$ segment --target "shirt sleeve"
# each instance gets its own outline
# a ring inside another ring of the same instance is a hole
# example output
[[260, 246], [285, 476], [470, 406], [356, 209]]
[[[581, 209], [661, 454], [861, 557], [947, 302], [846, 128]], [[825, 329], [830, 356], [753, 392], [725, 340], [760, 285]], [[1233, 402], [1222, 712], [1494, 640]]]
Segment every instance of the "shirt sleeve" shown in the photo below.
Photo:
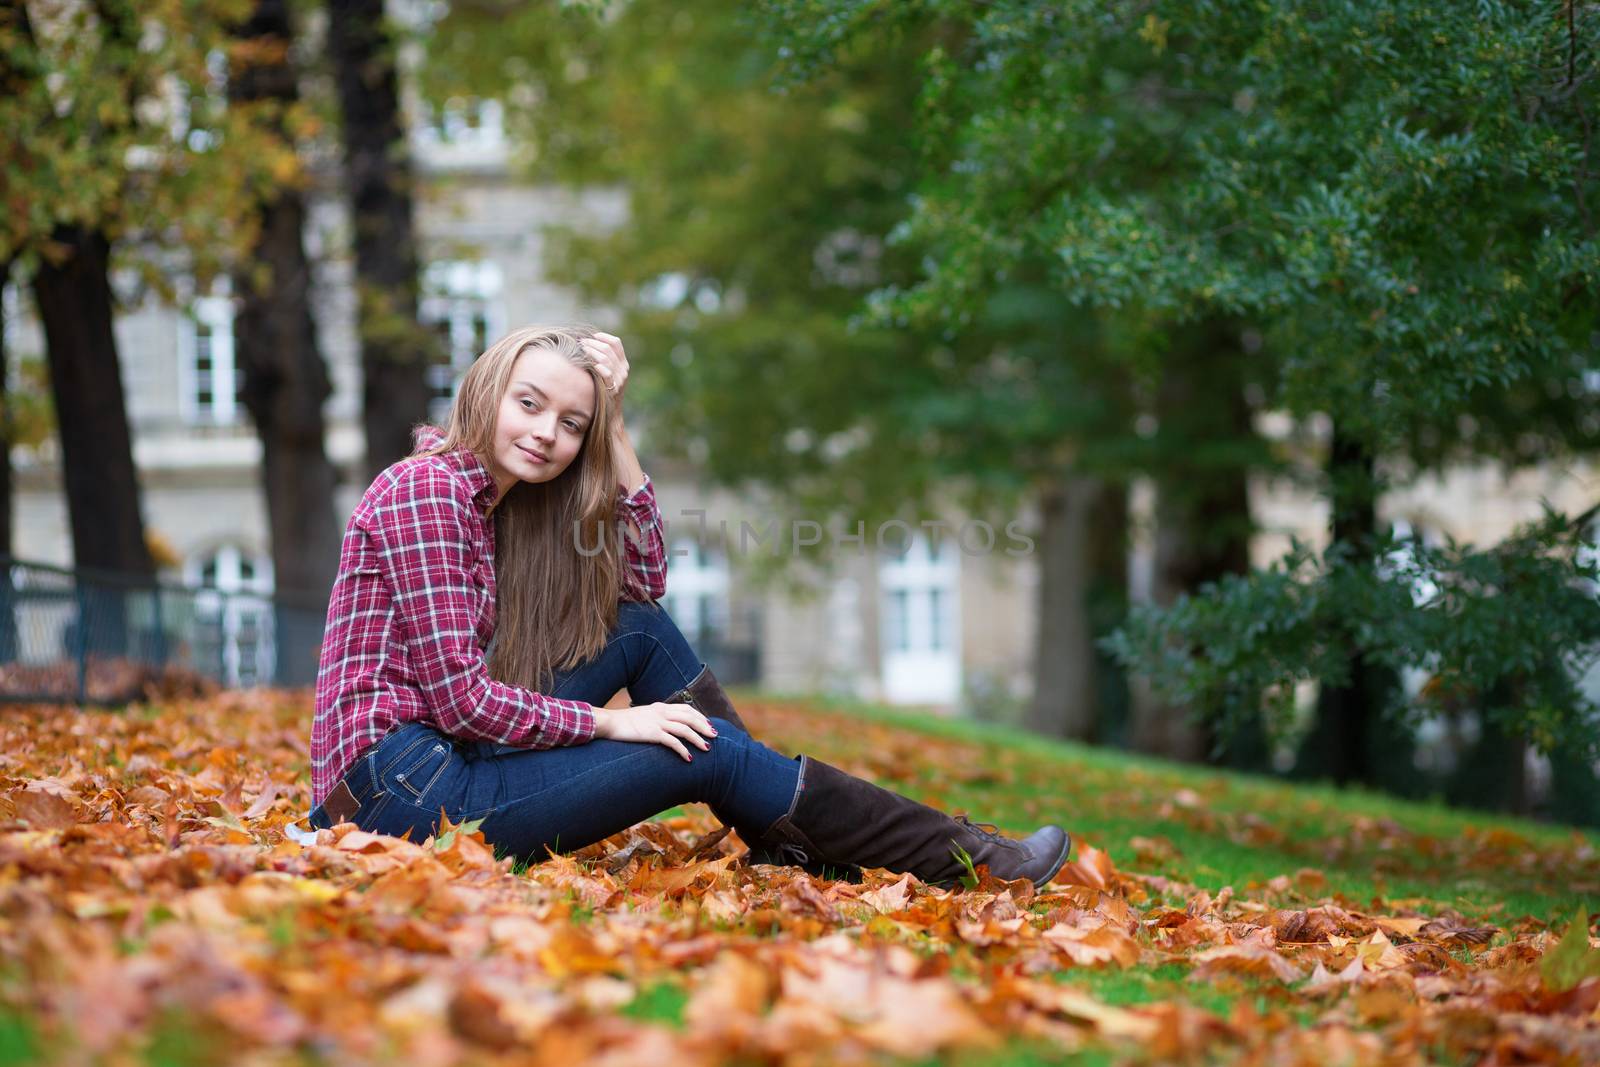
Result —
[[391, 492], [375, 512], [369, 529], [392, 592], [400, 633], [409, 653], [411, 668], [440, 730], [452, 735], [529, 748], [545, 748], [584, 743], [595, 737], [595, 711], [591, 704], [554, 698], [491, 679], [476, 635], [480, 595], [473, 576], [474, 517], [466, 488], [449, 470], [425, 460], [405, 464]]
[[667, 554], [662, 531], [663, 522], [650, 478], [647, 473], [640, 487], [629, 494], [619, 485], [618, 515], [637, 526], [640, 535], [636, 538], [624, 525], [624, 559], [622, 599], [634, 601], [657, 600], [666, 593]]

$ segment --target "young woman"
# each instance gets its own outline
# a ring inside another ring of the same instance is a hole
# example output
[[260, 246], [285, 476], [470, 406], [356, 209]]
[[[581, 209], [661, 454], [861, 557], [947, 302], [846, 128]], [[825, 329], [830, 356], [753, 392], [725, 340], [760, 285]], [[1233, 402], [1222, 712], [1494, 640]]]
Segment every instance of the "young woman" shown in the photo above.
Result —
[[[311, 744], [314, 828], [350, 820], [366, 830], [421, 839], [436, 831], [441, 810], [454, 822], [482, 819], [481, 833], [506, 853], [533, 861], [585, 846], [678, 804], [703, 801], [751, 847], [750, 861], [785, 863], [858, 877], [860, 867], [883, 867], [947, 887], [959, 884], [958, 848], [1002, 877], [1046, 883], [1068, 858], [1070, 837], [1052, 824], [1019, 842], [873, 785], [805, 754], [789, 759], [753, 738], [710, 671], [656, 600], [664, 593], [666, 558], [653, 488], [634, 454], [620, 409], [629, 363], [617, 337], [578, 328], [523, 327], [498, 340], [467, 370], [445, 432], [420, 427], [417, 453], [382, 472], [367, 490], [347, 525], [321, 653]], [[614, 711], [600, 706], [624, 688], [635, 706]]]

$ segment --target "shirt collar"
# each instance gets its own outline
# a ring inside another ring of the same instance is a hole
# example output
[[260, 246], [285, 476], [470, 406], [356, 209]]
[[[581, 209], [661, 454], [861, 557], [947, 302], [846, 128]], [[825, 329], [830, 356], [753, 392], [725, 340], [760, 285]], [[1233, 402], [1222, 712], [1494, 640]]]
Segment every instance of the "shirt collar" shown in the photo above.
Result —
[[[441, 455], [466, 477], [472, 491], [474, 503], [484, 509], [495, 502], [498, 494], [493, 476], [472, 449], [462, 448]], [[433, 448], [444, 442], [446, 433], [438, 427], [422, 423], [413, 432], [413, 453]]]

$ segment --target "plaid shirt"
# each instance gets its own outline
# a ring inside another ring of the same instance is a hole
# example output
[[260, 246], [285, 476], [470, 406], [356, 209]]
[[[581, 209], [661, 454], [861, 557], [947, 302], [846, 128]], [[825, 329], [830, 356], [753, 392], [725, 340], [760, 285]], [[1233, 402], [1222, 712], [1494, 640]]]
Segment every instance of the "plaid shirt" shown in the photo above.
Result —
[[[421, 720], [452, 736], [534, 748], [585, 743], [595, 735], [594, 707], [586, 702], [557, 699], [493, 680], [488, 675], [485, 654], [495, 626], [494, 523], [483, 515], [496, 494], [489, 471], [470, 449], [402, 461], [383, 471], [368, 489], [348, 522], [330, 602], [319, 666], [311, 740], [314, 806], [321, 803], [356, 759], [398, 724]], [[664, 593], [667, 556], [661, 534], [661, 518], [649, 476], [631, 495], [618, 485], [619, 516], [633, 520], [641, 537], [624, 536], [623, 600], [657, 599]], [[420, 427], [414, 439], [419, 452], [444, 439], [438, 428]]]

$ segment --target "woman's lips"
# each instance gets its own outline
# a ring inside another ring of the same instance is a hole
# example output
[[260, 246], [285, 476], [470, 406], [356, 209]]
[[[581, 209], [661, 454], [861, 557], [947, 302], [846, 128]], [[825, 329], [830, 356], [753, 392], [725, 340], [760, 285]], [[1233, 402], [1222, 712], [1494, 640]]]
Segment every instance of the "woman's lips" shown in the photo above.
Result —
[[519, 445], [517, 447], [534, 462], [540, 464], [548, 463], [548, 459], [536, 452]]

